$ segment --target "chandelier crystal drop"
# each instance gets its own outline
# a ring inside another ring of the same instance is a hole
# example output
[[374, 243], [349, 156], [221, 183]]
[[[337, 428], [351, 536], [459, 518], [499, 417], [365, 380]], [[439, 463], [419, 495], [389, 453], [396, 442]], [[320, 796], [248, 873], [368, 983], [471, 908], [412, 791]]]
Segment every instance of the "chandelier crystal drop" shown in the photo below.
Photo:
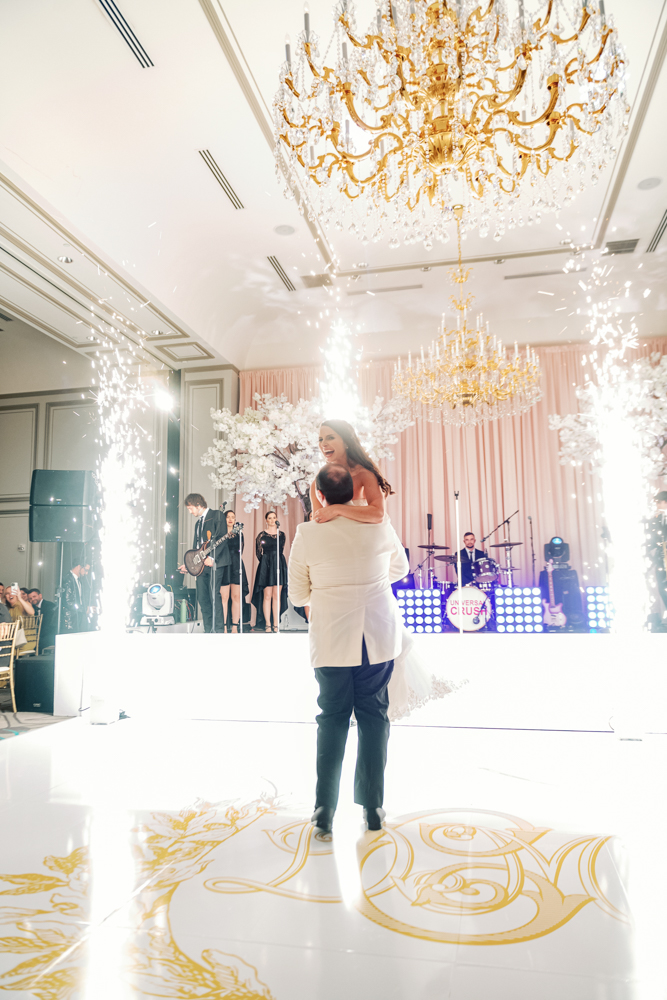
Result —
[[378, 0], [376, 16], [366, 32], [358, 31], [354, 0], [340, 0], [334, 10], [334, 32], [323, 55], [306, 6], [303, 29], [293, 50], [288, 38], [274, 108], [277, 165], [290, 179], [286, 194], [297, 188], [301, 207], [328, 227], [348, 231], [365, 243], [387, 239], [390, 247], [420, 242], [430, 250], [434, 240], [448, 241], [454, 203], [464, 205], [462, 228], [500, 239], [507, 229], [539, 221], [543, 213], [562, 209], [588, 182], [596, 183], [626, 125], [629, 112], [625, 95], [625, 59], [612, 18], [605, 15], [603, 0], [423, 0]]
[[[427, 420], [460, 426], [471, 426], [501, 417], [523, 414], [541, 398], [541, 373], [538, 358], [528, 345], [521, 354], [516, 343], [509, 355], [501, 341], [490, 335], [488, 322], [484, 327], [481, 314], [477, 317], [475, 328], [468, 326], [467, 313], [473, 296], [463, 297], [463, 286], [470, 276], [470, 269], [463, 270], [461, 255], [460, 228], [458, 226], [458, 267], [450, 273], [453, 282], [459, 286], [458, 297], [452, 296], [452, 304], [458, 312], [456, 328], [448, 330], [443, 316], [442, 333], [431, 345], [426, 356], [422, 347], [421, 357], [414, 360], [408, 355], [407, 365], [403, 365], [400, 356], [395, 368], [391, 386], [395, 396], [409, 401], [415, 414], [425, 416]], [[462, 216], [462, 206], [453, 206], [456, 221]]]

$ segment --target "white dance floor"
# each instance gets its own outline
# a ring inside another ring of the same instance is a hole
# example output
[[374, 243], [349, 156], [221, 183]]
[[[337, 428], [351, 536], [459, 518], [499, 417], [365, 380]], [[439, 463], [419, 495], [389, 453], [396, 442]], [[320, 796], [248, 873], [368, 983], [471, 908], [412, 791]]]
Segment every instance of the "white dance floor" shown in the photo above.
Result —
[[[572, 730], [640, 732], [667, 732], [667, 678], [663, 667], [667, 659], [667, 636], [643, 634], [631, 640], [596, 634], [486, 635], [417, 635], [414, 640], [429, 668], [438, 677], [467, 682], [457, 694], [426, 706], [407, 721], [413, 725]], [[307, 634], [258, 635], [122, 634], [112, 642], [99, 632], [58, 636], [56, 659], [55, 715], [74, 716], [89, 709], [91, 694], [105, 697], [133, 718], [170, 718], [250, 721], [313, 722], [317, 687], [310, 666]]]
[[[313, 801], [316, 726], [310, 723], [184, 721], [144, 718], [96, 727], [81, 717], [0, 742], [0, 984], [11, 998], [71, 1000], [129, 1000], [135, 998], [266, 1000], [664, 1000], [665, 880], [665, 736], [625, 743], [612, 734], [450, 729], [417, 725], [392, 728], [386, 791], [387, 825], [381, 833], [365, 832], [351, 794], [357, 730], [351, 730], [332, 839], [317, 839], [308, 821]], [[187, 679], [189, 656], [183, 652], [182, 676]]]

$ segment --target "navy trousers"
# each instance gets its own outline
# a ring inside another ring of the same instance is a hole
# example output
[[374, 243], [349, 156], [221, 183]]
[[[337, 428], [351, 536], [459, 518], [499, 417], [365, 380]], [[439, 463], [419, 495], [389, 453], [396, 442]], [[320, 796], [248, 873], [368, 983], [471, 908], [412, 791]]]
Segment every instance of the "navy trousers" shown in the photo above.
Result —
[[321, 710], [318, 716], [316, 808], [323, 805], [335, 810], [338, 801], [340, 777], [351, 716], [353, 709], [357, 720], [358, 743], [354, 793], [355, 802], [367, 808], [382, 807], [384, 795], [384, 775], [390, 726], [388, 715], [388, 697], [387, 688], [394, 666], [394, 660], [375, 664], [369, 664], [365, 642], [362, 644], [362, 664], [354, 667], [324, 667], [314, 669], [320, 688], [318, 703]]

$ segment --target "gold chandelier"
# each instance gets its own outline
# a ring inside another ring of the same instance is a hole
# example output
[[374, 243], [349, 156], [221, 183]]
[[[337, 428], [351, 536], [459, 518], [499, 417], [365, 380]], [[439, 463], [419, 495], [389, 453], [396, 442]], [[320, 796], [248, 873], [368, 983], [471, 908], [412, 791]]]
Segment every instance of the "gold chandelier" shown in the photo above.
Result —
[[[274, 106], [276, 152], [280, 167], [291, 179], [285, 194], [298, 187], [301, 206], [329, 226], [350, 231], [364, 242], [386, 238], [392, 247], [421, 241], [430, 250], [434, 239], [448, 241], [454, 203], [464, 205], [462, 226], [500, 239], [507, 228], [539, 221], [543, 212], [560, 210], [589, 179], [593, 184], [616, 151], [614, 145], [630, 113], [624, 94], [625, 61], [612, 20], [606, 16], [602, 0], [508, 0], [485, 0], [377, 0], [376, 18], [365, 33], [357, 30], [354, 0], [340, 0], [334, 11], [335, 31], [322, 57], [319, 36], [311, 29], [308, 5], [294, 51], [288, 39]], [[506, 9], [516, 3], [516, 17], [510, 20]]]
[[[427, 419], [460, 426], [469, 425], [525, 412], [541, 398], [541, 373], [537, 357], [528, 345], [521, 354], [516, 343], [509, 356], [502, 342], [490, 335], [488, 322], [484, 328], [481, 315], [477, 317], [476, 328], [469, 328], [467, 321], [467, 312], [473, 296], [463, 297], [463, 286], [469, 278], [470, 270], [462, 267], [460, 232], [458, 227], [458, 267], [450, 272], [453, 282], [458, 285], [458, 296], [450, 299], [458, 314], [456, 328], [448, 331], [443, 316], [443, 331], [431, 345], [426, 358], [422, 347], [421, 358], [414, 361], [409, 354], [406, 367], [398, 358], [392, 381], [394, 395], [409, 401], [418, 413], [425, 412]], [[454, 213], [458, 223], [463, 211], [462, 206], [454, 206]]]

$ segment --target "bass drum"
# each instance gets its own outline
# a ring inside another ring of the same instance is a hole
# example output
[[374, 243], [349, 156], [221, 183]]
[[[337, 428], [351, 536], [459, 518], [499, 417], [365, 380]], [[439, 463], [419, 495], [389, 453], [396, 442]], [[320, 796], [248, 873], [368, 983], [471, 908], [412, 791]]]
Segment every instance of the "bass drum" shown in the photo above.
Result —
[[452, 592], [447, 600], [446, 609], [446, 615], [453, 627], [457, 630], [461, 627], [463, 631], [468, 632], [478, 631], [487, 625], [493, 614], [490, 596], [471, 584]]

